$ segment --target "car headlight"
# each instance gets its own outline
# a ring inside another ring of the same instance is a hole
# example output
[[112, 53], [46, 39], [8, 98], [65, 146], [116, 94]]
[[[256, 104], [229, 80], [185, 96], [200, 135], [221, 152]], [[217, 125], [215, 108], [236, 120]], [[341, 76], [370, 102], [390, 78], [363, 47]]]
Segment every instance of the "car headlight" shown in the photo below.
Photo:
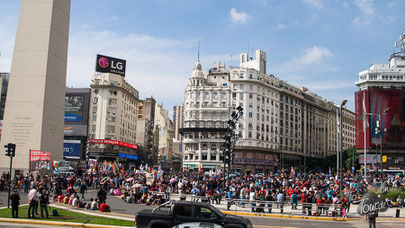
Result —
[[252, 223], [247, 223], [246, 226], [247, 224], [247, 228], [253, 228], [253, 227]]

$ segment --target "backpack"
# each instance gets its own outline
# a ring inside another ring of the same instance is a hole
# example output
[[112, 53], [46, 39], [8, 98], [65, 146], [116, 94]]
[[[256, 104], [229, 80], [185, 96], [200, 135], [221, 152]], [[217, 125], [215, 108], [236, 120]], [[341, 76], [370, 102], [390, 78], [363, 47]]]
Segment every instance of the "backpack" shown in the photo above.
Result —
[[52, 213], [54, 217], [55, 216], [59, 216], [59, 215], [56, 209], [53, 209]]
[[296, 194], [295, 193], [292, 197], [293, 202], [297, 202], [298, 198]]

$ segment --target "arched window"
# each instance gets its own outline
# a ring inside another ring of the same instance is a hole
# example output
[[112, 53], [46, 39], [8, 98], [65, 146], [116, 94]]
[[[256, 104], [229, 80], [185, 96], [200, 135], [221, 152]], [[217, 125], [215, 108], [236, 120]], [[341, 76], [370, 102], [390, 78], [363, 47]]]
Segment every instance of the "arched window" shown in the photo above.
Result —
[[202, 144], [202, 150], [207, 150], [208, 148], [207, 144]]
[[211, 151], [216, 151], [217, 149], [217, 145], [216, 144], [212, 144], [211, 147]]

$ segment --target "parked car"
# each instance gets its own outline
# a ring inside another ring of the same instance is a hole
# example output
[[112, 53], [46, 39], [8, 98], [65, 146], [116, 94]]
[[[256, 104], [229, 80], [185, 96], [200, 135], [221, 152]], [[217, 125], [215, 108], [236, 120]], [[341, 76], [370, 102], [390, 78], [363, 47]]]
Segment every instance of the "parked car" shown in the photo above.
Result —
[[137, 213], [135, 217], [135, 226], [139, 228], [168, 228], [176, 226], [180, 224], [194, 222], [211, 223], [219, 225], [225, 228], [252, 228], [252, 224], [249, 219], [243, 217], [232, 215], [228, 215], [223, 213], [218, 209], [211, 205], [206, 203], [183, 201], [170, 201], [152, 209], [145, 209]]

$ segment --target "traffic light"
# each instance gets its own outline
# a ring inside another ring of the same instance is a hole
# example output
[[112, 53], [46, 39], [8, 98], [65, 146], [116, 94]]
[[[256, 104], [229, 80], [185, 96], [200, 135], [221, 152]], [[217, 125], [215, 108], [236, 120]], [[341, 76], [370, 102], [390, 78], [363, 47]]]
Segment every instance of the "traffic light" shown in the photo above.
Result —
[[5, 150], [5, 154], [6, 156], [10, 156], [10, 150], [9, 145], [11, 144], [6, 144], [5, 146], [4, 144]]
[[14, 144], [10, 143], [9, 145], [8, 143], [9, 147], [10, 155], [11, 157], [15, 157], [15, 154], [16, 144]]
[[11, 157], [15, 157], [15, 152], [16, 144], [11, 143], [7, 143], [9, 144], [4, 145], [5, 149], [5, 155]]

